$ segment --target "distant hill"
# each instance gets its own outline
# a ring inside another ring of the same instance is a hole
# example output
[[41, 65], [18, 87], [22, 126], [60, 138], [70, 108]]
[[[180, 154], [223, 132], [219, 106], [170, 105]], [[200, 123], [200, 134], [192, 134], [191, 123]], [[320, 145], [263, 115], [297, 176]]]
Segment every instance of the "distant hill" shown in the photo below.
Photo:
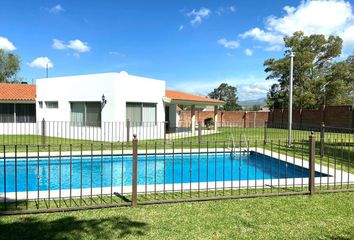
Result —
[[239, 104], [242, 106], [246, 106], [261, 105], [261, 106], [265, 105], [265, 100], [267, 99], [263, 98], [261, 98], [252, 100], [239, 101]]

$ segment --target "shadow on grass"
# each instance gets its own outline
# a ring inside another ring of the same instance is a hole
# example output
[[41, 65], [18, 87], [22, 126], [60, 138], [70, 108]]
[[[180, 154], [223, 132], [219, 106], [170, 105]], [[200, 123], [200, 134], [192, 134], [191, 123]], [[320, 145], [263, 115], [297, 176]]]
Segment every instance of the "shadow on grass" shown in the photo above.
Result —
[[140, 236], [144, 235], [148, 229], [147, 224], [143, 222], [133, 221], [125, 217], [114, 217], [94, 219], [79, 219], [72, 216], [68, 216], [53, 220], [48, 220], [40, 219], [37, 217], [32, 217], [20, 218], [17, 222], [6, 223], [0, 222], [0, 239], [40, 239], [44, 240], [48, 239], [84, 239], [88, 238], [93, 239], [115, 239], [124, 238], [129, 235]]

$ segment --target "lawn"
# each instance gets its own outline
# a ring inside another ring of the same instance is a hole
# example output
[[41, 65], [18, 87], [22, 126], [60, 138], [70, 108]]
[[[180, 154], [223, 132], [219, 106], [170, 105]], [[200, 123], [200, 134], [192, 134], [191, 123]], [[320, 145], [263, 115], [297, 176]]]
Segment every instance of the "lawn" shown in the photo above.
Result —
[[128, 207], [123, 207], [106, 209], [31, 215], [5, 216], [0, 218], [0, 239], [112, 239], [211, 239], [354, 239], [354, 193], [336, 193], [334, 194], [320, 194], [312, 196], [301, 196], [279, 197], [213, 201], [140, 206], [134, 208]]

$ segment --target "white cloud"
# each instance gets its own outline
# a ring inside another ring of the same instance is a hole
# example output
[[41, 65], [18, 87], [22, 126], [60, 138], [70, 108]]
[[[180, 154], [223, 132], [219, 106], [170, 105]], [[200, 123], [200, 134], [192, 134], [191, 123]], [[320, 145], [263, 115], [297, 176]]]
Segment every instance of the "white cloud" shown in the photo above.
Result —
[[215, 12], [216, 14], [220, 16], [224, 14], [233, 13], [236, 11], [236, 7], [234, 6], [230, 6], [226, 7], [219, 7]]
[[262, 82], [257, 82], [249, 84], [241, 84], [238, 89], [241, 94], [241, 92], [245, 95], [251, 95], [249, 96], [256, 95], [263, 95], [267, 94], [268, 91], [274, 82], [266, 81], [260, 81]]
[[190, 22], [192, 26], [197, 26], [201, 24], [203, 19], [207, 17], [211, 14], [211, 10], [203, 7], [198, 10], [194, 9], [191, 12], [187, 13], [188, 18], [189, 17], [193, 19]]
[[180, 25], [178, 29], [178, 31], [182, 31], [184, 29], [184, 25]]
[[57, 39], [53, 39], [53, 43], [52, 45], [54, 49], [62, 50], [67, 49], [67, 47], [63, 42], [63, 41]]
[[49, 9], [49, 12], [54, 13], [59, 13], [65, 11], [65, 9], [59, 4], [56, 5]]
[[47, 57], [39, 57], [37, 58], [30, 63], [27, 64], [31, 67], [40, 68], [52, 68], [54, 66], [50, 59]]
[[241, 35], [242, 38], [252, 37], [253, 38], [260, 41], [265, 42], [271, 45], [276, 45], [283, 44], [283, 39], [282, 35], [276, 33], [268, 32], [264, 32], [266, 31], [259, 29], [261, 28], [254, 28], [242, 34]]
[[252, 38], [268, 44], [267, 50], [278, 50], [283, 44], [278, 41], [284, 36], [290, 36], [296, 31], [302, 31], [307, 35], [314, 34], [337, 35], [343, 38], [344, 42], [344, 50], [354, 51], [354, 16], [350, 2], [343, 0], [324, 0], [308, 1], [303, 1], [297, 6], [286, 6], [283, 8], [284, 12], [283, 16], [279, 17], [273, 16], [268, 17], [265, 24], [265, 30], [261, 30], [260, 28], [254, 28], [241, 35], [243, 38], [252, 37]]
[[68, 48], [73, 49], [73, 50], [81, 53], [84, 52], [88, 52], [90, 51], [90, 47], [89, 47], [87, 42], [82, 42], [81, 40], [75, 39], [77, 40], [70, 40], [68, 45], [67, 46]]
[[283, 47], [282, 45], [274, 45], [266, 47], [263, 49], [266, 51], [280, 51], [284, 48]]
[[253, 56], [253, 50], [252, 50], [248, 48], [246, 48], [244, 52], [246, 56]]
[[78, 53], [89, 52], [91, 49], [88, 44], [87, 42], [82, 42], [82, 41], [77, 39], [75, 40], [70, 40], [67, 45], [62, 41], [57, 39], [53, 39], [53, 43], [52, 46], [54, 49], [61, 50], [71, 49]]
[[221, 39], [220, 39], [216, 42], [219, 44], [225, 47], [225, 48], [234, 49], [239, 47], [239, 42], [237, 41], [228, 41], [227, 39], [223, 38]]
[[285, 6], [284, 9], [286, 13], [283, 17], [278, 18], [273, 16], [268, 17], [267, 22], [267, 28], [290, 36], [293, 32], [301, 30], [306, 34], [314, 34], [319, 33], [329, 35], [337, 32], [339, 29], [344, 27], [353, 17], [351, 6], [349, 2], [334, 0], [325, 1], [321, 0], [322, 1], [303, 1], [299, 6], [295, 7]]
[[249, 100], [261, 98], [266, 96], [266, 94], [274, 82], [265, 80], [261, 81], [266, 76], [241, 76], [228, 78], [224, 78], [220, 80], [212, 80], [206, 81], [205, 79], [201, 80], [197, 80], [189, 81], [179, 82], [174, 85], [168, 87], [168, 88], [183, 91], [188, 93], [200, 95], [205, 96], [215, 88], [219, 86], [222, 83], [226, 83], [233, 86], [237, 86], [237, 92], [240, 100]]
[[13, 43], [8, 40], [8, 39], [4, 37], [0, 37], [0, 49], [2, 49], [6, 51], [11, 51], [16, 50], [16, 48], [13, 44]]

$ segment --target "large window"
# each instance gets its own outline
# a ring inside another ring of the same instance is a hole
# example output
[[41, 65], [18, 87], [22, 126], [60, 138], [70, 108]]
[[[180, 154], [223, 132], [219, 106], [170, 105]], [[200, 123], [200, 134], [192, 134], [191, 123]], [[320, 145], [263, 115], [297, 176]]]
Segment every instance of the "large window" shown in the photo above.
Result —
[[134, 125], [140, 126], [142, 123], [151, 124], [156, 124], [157, 113], [156, 112], [156, 103], [126, 103], [126, 117], [128, 121], [129, 121]]
[[100, 127], [101, 125], [101, 102], [71, 102], [71, 123], [75, 126], [93, 126]]
[[34, 104], [24, 104], [20, 103], [16, 104], [12, 103], [0, 103], [0, 122], [15, 122], [22, 123], [35, 122], [36, 120], [36, 105]]

